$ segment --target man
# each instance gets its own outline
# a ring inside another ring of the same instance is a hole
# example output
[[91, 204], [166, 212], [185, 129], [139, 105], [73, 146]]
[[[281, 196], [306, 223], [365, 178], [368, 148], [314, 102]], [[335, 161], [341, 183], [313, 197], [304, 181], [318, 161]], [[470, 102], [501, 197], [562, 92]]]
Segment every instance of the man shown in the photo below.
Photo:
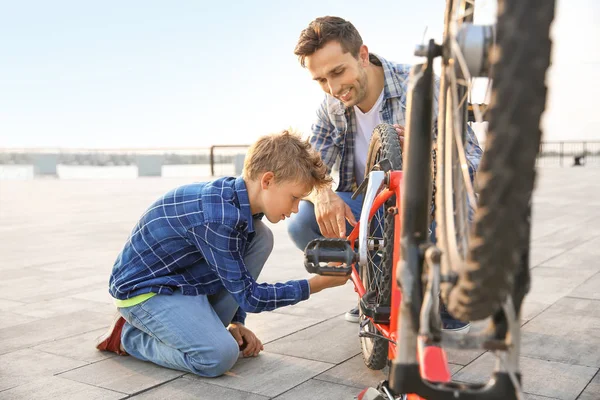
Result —
[[[369, 52], [358, 31], [350, 22], [338, 17], [328, 16], [315, 19], [302, 32], [295, 49], [301, 65], [307, 69], [326, 94], [325, 98], [317, 112], [317, 120], [312, 126], [310, 142], [320, 154], [330, 173], [339, 158], [339, 183], [335, 191], [329, 186], [314, 192], [300, 204], [298, 213], [290, 222], [287, 230], [298, 248], [304, 249], [307, 243], [320, 236], [331, 237], [344, 237], [359, 216], [362, 205], [362, 196], [353, 201], [350, 196], [364, 178], [367, 154], [371, 135], [375, 127], [381, 123], [391, 124], [396, 128], [402, 145], [404, 138], [404, 130], [410, 66], [394, 63]], [[478, 166], [482, 151], [473, 132], [469, 128], [466, 146], [467, 158], [472, 177]], [[455, 320], [443, 310], [442, 315], [444, 329], [465, 332], [469, 329], [469, 325]], [[358, 307], [346, 313], [346, 319], [358, 323]], [[437, 92], [435, 105], [437, 110]]]

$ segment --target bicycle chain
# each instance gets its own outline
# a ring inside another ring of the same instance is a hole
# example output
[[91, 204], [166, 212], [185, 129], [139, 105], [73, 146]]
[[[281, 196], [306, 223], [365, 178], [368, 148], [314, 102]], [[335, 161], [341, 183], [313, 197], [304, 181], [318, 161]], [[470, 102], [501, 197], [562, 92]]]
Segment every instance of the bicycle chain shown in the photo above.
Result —
[[433, 185], [432, 192], [432, 197], [430, 209], [431, 209], [431, 221], [435, 221], [435, 204], [436, 186], [437, 164], [437, 158], [436, 145], [434, 142], [434, 146], [432, 149], [432, 166], [433, 172], [432, 181]]

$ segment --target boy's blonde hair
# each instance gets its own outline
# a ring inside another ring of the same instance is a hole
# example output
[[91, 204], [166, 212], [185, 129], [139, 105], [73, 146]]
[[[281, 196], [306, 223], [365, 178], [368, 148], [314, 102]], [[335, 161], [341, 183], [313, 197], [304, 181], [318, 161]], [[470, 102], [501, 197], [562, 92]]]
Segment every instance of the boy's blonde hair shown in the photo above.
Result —
[[307, 140], [303, 140], [300, 135], [292, 131], [285, 130], [281, 132], [261, 137], [249, 148], [244, 162], [243, 175], [244, 179], [251, 180], [258, 180], [264, 172], [273, 172], [276, 182], [286, 181], [291, 182], [305, 182], [311, 188], [320, 188], [329, 184], [332, 180], [327, 173], [327, 169], [318, 152], [314, 150]]

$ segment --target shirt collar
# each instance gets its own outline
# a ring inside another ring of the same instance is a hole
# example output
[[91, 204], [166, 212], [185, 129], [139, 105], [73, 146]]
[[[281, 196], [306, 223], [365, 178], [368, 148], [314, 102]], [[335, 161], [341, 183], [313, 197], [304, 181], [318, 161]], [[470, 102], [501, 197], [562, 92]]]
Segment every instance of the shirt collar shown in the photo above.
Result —
[[248, 226], [248, 233], [254, 233], [254, 226], [253, 221], [255, 218], [260, 219], [265, 215], [262, 213], [252, 214], [251, 211], [247, 188], [246, 184], [242, 176], [235, 178], [234, 187], [240, 207], [240, 211], [243, 217], [247, 220]]
[[397, 97], [401, 97], [404, 92], [402, 86], [397, 77], [393, 72], [394, 68], [393, 64], [382, 57], [377, 55], [373, 53], [369, 53], [369, 58], [370, 62], [378, 66], [382, 66], [384, 74], [384, 100], [391, 98]]

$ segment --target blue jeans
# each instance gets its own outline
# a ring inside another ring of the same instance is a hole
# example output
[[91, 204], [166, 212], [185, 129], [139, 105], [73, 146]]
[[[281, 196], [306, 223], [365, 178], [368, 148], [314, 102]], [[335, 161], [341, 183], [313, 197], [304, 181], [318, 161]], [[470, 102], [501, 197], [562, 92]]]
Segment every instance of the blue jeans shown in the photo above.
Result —
[[[305, 247], [311, 240], [322, 237], [320, 230], [316, 221], [313, 204], [304, 200], [300, 202], [298, 214], [293, 215], [288, 225], [288, 232], [292, 240], [298, 248], [304, 251]], [[355, 200], [351, 200], [352, 193], [346, 192], [336, 192], [350, 207], [358, 222], [362, 208], [363, 196], [361, 195]], [[457, 320], [449, 314], [443, 305], [442, 315], [443, 329], [455, 329], [464, 327], [467, 324]], [[430, 240], [436, 244], [436, 222], [433, 220], [429, 230]], [[350, 232], [353, 226], [346, 222], [347, 236]], [[373, 259], [377, 262], [378, 258]]]
[[[317, 223], [314, 211], [314, 206], [310, 201], [301, 200], [299, 206], [298, 214], [293, 214], [287, 226], [289, 235], [296, 246], [303, 251], [308, 243], [314, 239], [323, 237]], [[351, 200], [352, 192], [336, 192], [350, 208], [356, 220], [360, 220], [360, 214], [362, 209], [363, 195], [359, 195], [355, 200]], [[346, 235], [350, 235], [349, 234], [353, 228], [346, 220]]]
[[[297, 214], [293, 214], [288, 223], [288, 232], [293, 242], [299, 249], [303, 251], [311, 240], [323, 237], [317, 223], [314, 211], [314, 205], [308, 201], [302, 200], [299, 205], [299, 210]], [[359, 195], [354, 201], [351, 197], [352, 192], [336, 192], [350, 208], [357, 221], [359, 220], [362, 209], [363, 195]], [[435, 229], [436, 225], [435, 220], [430, 227], [430, 238], [433, 243], [436, 243]], [[346, 220], [346, 235], [350, 235], [349, 234], [353, 228]]]
[[[216, 377], [228, 371], [236, 362], [240, 352], [238, 344], [226, 328], [230, 323], [239, 307], [233, 296], [224, 289], [220, 292], [211, 296], [202, 295], [196, 296], [183, 295], [179, 289], [171, 295], [157, 295], [137, 305], [118, 310], [126, 320], [122, 333], [122, 345], [127, 353], [140, 360], [149, 361], [164, 367], [189, 372], [206, 377]], [[257, 279], [273, 248], [273, 235], [269, 228], [260, 220], [254, 220], [256, 235], [249, 245], [243, 260], [253, 278]]]

